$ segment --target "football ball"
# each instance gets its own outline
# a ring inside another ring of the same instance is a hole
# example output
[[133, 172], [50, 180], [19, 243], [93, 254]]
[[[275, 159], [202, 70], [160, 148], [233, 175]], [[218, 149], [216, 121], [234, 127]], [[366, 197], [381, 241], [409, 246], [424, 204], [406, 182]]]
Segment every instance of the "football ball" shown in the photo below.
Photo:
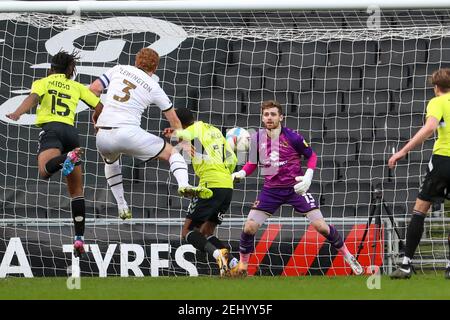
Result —
[[240, 151], [248, 151], [250, 143], [250, 135], [248, 131], [244, 129], [239, 127], [235, 127], [227, 131], [226, 135], [226, 139], [232, 148], [235, 152]]

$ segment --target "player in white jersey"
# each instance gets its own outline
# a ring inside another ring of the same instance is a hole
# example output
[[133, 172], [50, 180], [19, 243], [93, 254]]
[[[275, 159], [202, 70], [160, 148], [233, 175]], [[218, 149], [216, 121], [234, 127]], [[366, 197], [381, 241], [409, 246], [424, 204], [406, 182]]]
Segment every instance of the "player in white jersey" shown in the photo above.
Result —
[[124, 197], [121, 168], [119, 161], [121, 154], [129, 155], [145, 161], [157, 158], [169, 161], [171, 171], [177, 180], [180, 194], [184, 196], [193, 197], [208, 198], [212, 196], [212, 191], [203, 187], [193, 187], [189, 185], [187, 165], [182, 155], [174, 148], [160, 137], [151, 134], [140, 127], [142, 114], [146, 108], [153, 104], [159, 107], [169, 122], [173, 129], [182, 129], [181, 123], [176, 114], [171, 102], [166, 94], [155, 80], [151, 77], [159, 64], [159, 55], [154, 50], [147, 48], [142, 48], [136, 56], [135, 66], [127, 65], [118, 65], [110, 69], [90, 85], [90, 89], [99, 97], [104, 89], [108, 89], [104, 107], [96, 123], [98, 129], [96, 142], [97, 148], [105, 161], [105, 175], [108, 183], [117, 202], [119, 211], [119, 217], [123, 219], [131, 219], [131, 212]]

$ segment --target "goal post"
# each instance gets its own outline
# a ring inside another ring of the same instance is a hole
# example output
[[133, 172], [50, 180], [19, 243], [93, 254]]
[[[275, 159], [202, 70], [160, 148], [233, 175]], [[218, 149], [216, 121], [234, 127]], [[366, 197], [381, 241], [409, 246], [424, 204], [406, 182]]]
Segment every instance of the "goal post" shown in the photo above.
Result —
[[[416, 149], [393, 170], [387, 169], [387, 158], [407, 142], [423, 124], [426, 103], [434, 94], [425, 79], [437, 68], [450, 66], [450, 5], [445, 1], [411, 1], [341, 1], [337, 4], [327, 0], [316, 4], [293, 1], [216, 1], [212, 3], [204, 1], [56, 2], [0, 2], [0, 265], [0, 276], [14, 274], [14, 260], [8, 261], [13, 251], [23, 263], [22, 248], [34, 276], [64, 276], [70, 274], [101, 276], [211, 275], [219, 273], [214, 263], [181, 240], [181, 228], [189, 201], [177, 196], [176, 184], [165, 163], [156, 161], [145, 163], [126, 156], [122, 157], [125, 193], [133, 213], [132, 221], [123, 222], [117, 218], [117, 208], [104, 176], [103, 165], [95, 146], [95, 136], [87, 106], [80, 104], [77, 109], [76, 125], [85, 154], [83, 164], [86, 207], [86, 241], [90, 251], [78, 261], [71, 256], [72, 224], [69, 198], [63, 178], [58, 173], [47, 182], [38, 178], [36, 152], [39, 129], [34, 126], [33, 112], [16, 123], [6, 118], [29, 93], [33, 81], [45, 76], [51, 56], [61, 49], [80, 51], [76, 80], [87, 85], [115, 64], [133, 64], [135, 54], [143, 47], [152, 47], [162, 56], [156, 77], [176, 107], [189, 107], [198, 119], [215, 125], [223, 131], [238, 126], [253, 130], [260, 126], [260, 102], [269, 99], [279, 100], [284, 108], [285, 125], [302, 133], [320, 157], [311, 190], [327, 221], [337, 226], [351, 252], [357, 253], [372, 207], [372, 189], [381, 188], [388, 212], [382, 210], [381, 224], [371, 224], [360, 255], [363, 266], [380, 265], [388, 273], [399, 258], [398, 238], [388, 218], [392, 214], [403, 238], [417, 192], [432, 151], [433, 139]], [[308, 224], [307, 220], [286, 205], [256, 235], [256, 251], [250, 261], [251, 275], [341, 275], [350, 274], [341, 257]], [[240, 234], [250, 208], [262, 186], [263, 177], [259, 171], [236, 186], [230, 210], [218, 230], [219, 237], [227, 242], [237, 257]], [[419, 270], [440, 270], [448, 257], [445, 246], [449, 228], [448, 213], [438, 209], [426, 223], [425, 234], [414, 261]], [[167, 124], [158, 108], [150, 106], [144, 113], [142, 127], [158, 136]], [[198, 182], [190, 167], [190, 183]], [[20, 273], [30, 275], [24, 266]]]

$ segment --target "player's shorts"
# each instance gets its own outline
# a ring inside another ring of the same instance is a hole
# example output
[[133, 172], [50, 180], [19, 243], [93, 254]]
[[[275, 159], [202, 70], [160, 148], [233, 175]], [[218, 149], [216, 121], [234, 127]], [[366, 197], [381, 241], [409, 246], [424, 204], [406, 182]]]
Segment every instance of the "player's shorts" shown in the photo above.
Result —
[[119, 158], [122, 153], [139, 159], [143, 161], [147, 161], [155, 158], [164, 150], [165, 142], [162, 138], [154, 135], [136, 126], [126, 126], [121, 128], [100, 127], [96, 136], [96, 145], [105, 162], [109, 163], [113, 163]]
[[38, 154], [48, 149], [56, 148], [60, 150], [62, 154], [66, 153], [80, 146], [78, 134], [77, 130], [74, 126], [67, 124], [59, 122], [50, 122], [42, 125], [42, 129], [39, 134], [37, 153]]
[[222, 223], [224, 215], [229, 208], [232, 198], [233, 189], [229, 188], [210, 188], [213, 192], [213, 196], [208, 199], [193, 198], [189, 206], [188, 211], [187, 218], [192, 220], [192, 226], [197, 227], [207, 221], [215, 222], [218, 226]]
[[256, 200], [253, 205], [252, 209], [259, 210], [267, 213], [273, 215], [278, 209], [281, 205], [286, 204], [292, 205], [296, 211], [302, 214], [305, 214], [314, 209], [319, 209], [318, 204], [310, 193], [306, 193], [305, 195], [300, 195], [295, 192], [293, 187], [285, 188], [269, 188], [263, 187]]
[[424, 201], [431, 202], [443, 202], [447, 195], [450, 190], [450, 157], [438, 155], [433, 155], [431, 159], [431, 170], [428, 171], [422, 183], [419, 191], [418, 198]]

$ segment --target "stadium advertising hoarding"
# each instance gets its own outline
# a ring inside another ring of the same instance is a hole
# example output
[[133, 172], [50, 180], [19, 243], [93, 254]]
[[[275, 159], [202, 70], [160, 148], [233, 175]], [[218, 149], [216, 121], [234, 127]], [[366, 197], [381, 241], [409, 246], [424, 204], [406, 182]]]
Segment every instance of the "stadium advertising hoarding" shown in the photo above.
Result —
[[[158, 243], [157, 239], [148, 238], [144, 239], [133, 239], [128, 243], [121, 243], [111, 240], [108, 244], [103, 237], [97, 243], [87, 242], [85, 255], [80, 259], [73, 257], [71, 242], [63, 243], [60, 236], [52, 236], [48, 242], [38, 242], [30, 237], [12, 237], [7, 241], [0, 241], [0, 252], [5, 252], [0, 257], [0, 277], [17, 274], [28, 277], [39, 276], [97, 276], [101, 277], [114, 276], [177, 276], [218, 275], [216, 264], [202, 253], [195, 250], [191, 245], [181, 244], [179, 240], [174, 240], [169, 243]], [[316, 275], [351, 275], [351, 269], [345, 264], [342, 256], [326, 242], [325, 238], [310, 227], [303, 231], [297, 230], [294, 234], [291, 226], [284, 226], [280, 224], [269, 224], [258, 238], [255, 253], [250, 257], [249, 275], [270, 275], [293, 276]], [[384, 255], [384, 229], [377, 230], [373, 224], [368, 233], [359, 257], [362, 267], [382, 266]], [[356, 253], [361, 242], [365, 228], [365, 224], [358, 224], [344, 228], [345, 242], [351, 252]], [[231, 241], [232, 253], [238, 252], [238, 241]], [[381, 238], [373, 241], [376, 231], [381, 231]], [[64, 232], [70, 232], [70, 228], [65, 228]], [[69, 239], [68, 234], [64, 239]]]

